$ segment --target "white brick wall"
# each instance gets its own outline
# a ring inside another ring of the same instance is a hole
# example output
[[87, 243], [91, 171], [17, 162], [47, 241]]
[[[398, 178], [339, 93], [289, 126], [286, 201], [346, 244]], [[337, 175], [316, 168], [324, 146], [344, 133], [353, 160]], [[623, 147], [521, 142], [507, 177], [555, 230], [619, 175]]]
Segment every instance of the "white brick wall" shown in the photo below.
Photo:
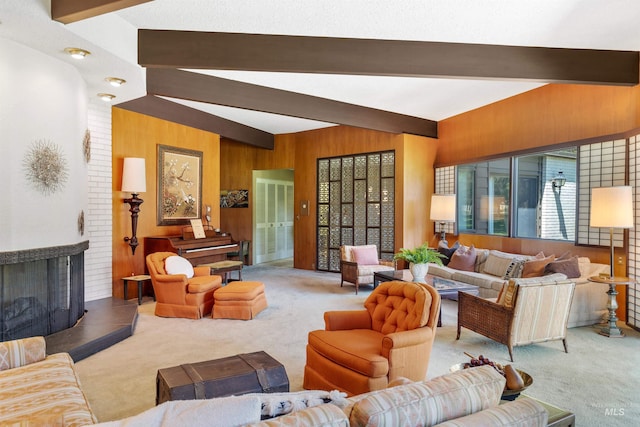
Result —
[[112, 145], [111, 122], [111, 105], [95, 99], [88, 104], [88, 125], [91, 135], [91, 157], [88, 167], [89, 190], [88, 195], [88, 212], [85, 212], [85, 236], [89, 241], [89, 248], [85, 253], [85, 302], [112, 296]]

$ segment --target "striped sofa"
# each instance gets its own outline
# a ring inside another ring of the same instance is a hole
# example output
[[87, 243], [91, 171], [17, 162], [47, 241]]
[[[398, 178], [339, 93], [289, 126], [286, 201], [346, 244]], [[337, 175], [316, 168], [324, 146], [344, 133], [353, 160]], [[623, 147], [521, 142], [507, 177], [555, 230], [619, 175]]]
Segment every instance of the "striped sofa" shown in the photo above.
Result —
[[[553, 282], [567, 280], [567, 275], [560, 273], [547, 274], [539, 277], [520, 278], [517, 274], [509, 277], [509, 268], [514, 265], [513, 261], [534, 260], [537, 256], [503, 252], [494, 250], [475, 248], [476, 256], [473, 271], [465, 271], [445, 266], [439, 266], [435, 264], [429, 264], [429, 274], [447, 279], [474, 285], [479, 287], [479, 294], [480, 298], [493, 299], [497, 298], [503, 287], [507, 285], [510, 279], [514, 279], [519, 283]], [[603, 322], [608, 313], [607, 306], [607, 295], [608, 285], [600, 283], [590, 282], [587, 278], [609, 271], [609, 266], [604, 264], [592, 263], [588, 257], [578, 257], [580, 277], [569, 279], [576, 283], [575, 291], [568, 321], [569, 328], [591, 325]]]
[[[140, 414], [126, 419], [99, 424], [104, 427], [160, 426], [188, 425], [192, 427], [210, 426], [214, 418], [216, 427], [229, 427], [239, 425], [257, 427], [283, 427], [287, 426], [306, 427], [348, 427], [417, 426], [428, 427], [511, 426], [534, 427], [547, 425], [548, 413], [540, 403], [533, 399], [525, 397], [501, 404], [500, 400], [506, 381], [495, 369], [488, 365], [447, 374], [427, 381], [412, 382], [406, 379], [397, 381], [398, 385], [346, 398], [338, 392], [309, 391], [274, 394], [266, 393], [198, 400], [168, 401]], [[275, 399], [278, 413], [288, 412], [282, 415], [260, 421], [260, 417]]]
[[47, 356], [44, 337], [31, 337], [14, 341], [0, 342], [0, 425], [33, 426], [82, 426], [96, 423], [97, 421], [81, 388], [78, 376], [75, 370], [73, 361], [68, 353], [59, 353]]

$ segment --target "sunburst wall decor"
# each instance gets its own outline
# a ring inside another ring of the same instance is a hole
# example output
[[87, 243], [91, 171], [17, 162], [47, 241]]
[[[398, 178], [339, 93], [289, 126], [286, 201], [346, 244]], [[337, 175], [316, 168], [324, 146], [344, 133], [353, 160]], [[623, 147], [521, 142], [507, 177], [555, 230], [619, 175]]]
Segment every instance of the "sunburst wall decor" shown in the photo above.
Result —
[[67, 163], [62, 150], [59, 146], [47, 140], [38, 140], [32, 144], [30, 148], [26, 152], [23, 163], [27, 180], [32, 183], [35, 189], [46, 195], [50, 195], [64, 188], [68, 176]]

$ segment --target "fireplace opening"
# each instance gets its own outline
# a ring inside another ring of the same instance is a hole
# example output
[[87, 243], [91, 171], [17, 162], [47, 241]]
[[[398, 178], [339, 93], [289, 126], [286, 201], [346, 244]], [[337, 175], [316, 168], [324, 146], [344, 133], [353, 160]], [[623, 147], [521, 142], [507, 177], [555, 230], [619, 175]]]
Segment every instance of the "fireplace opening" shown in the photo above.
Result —
[[84, 252], [88, 247], [88, 241], [75, 245], [0, 253], [0, 341], [4, 341], [39, 335], [45, 336], [72, 327], [84, 315]]

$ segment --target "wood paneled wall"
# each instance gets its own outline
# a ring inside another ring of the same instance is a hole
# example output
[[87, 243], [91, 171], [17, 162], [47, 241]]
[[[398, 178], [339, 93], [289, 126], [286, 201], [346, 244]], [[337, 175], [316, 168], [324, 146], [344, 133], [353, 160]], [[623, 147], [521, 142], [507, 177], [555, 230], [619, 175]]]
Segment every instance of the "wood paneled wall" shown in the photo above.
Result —
[[220, 226], [222, 230], [230, 233], [235, 240], [254, 240], [252, 235], [253, 229], [253, 207], [252, 200], [254, 195], [253, 182], [253, 170], [294, 169], [295, 145], [286, 138], [276, 138], [273, 150], [259, 148], [227, 139], [222, 138], [220, 152], [220, 189], [227, 190], [248, 189], [250, 200], [248, 209], [220, 209]]
[[[542, 87], [451, 118], [439, 122], [439, 147], [435, 162], [437, 166], [453, 165], [467, 163], [504, 154], [535, 149], [539, 147], [565, 143], [630, 131], [640, 125], [640, 89], [636, 87], [617, 87], [574, 85], [547, 85]], [[575, 254], [587, 256], [595, 262], [609, 264], [609, 248], [577, 246], [560, 242], [539, 241], [534, 239], [517, 239], [492, 236], [460, 235], [459, 239], [466, 244], [474, 244], [479, 247], [529, 254], [535, 254], [540, 251], [560, 255], [568, 250]], [[623, 257], [623, 263], [614, 266], [617, 275], [626, 276], [627, 247], [616, 251], [616, 257]], [[618, 300], [619, 304], [618, 317], [624, 321], [626, 296], [624, 287], [619, 287]]]
[[[236, 178], [223, 173], [221, 179], [222, 186], [249, 188], [251, 184], [251, 170], [294, 168], [294, 213], [296, 217], [294, 228], [294, 267], [315, 270], [316, 256], [316, 239], [317, 159], [354, 154], [390, 150], [396, 150], [396, 248], [431, 239], [433, 235], [433, 224], [428, 220], [429, 196], [433, 190], [433, 162], [437, 147], [436, 141], [428, 138], [406, 135], [400, 135], [344, 126], [337, 126], [310, 131], [276, 136], [274, 151], [269, 151], [250, 147], [230, 141], [223, 141], [221, 152], [221, 168], [233, 166], [233, 170], [240, 171]], [[252, 226], [251, 209], [241, 213], [222, 209], [222, 226], [234, 236], [250, 236]], [[304, 199], [310, 203], [308, 216], [300, 216], [300, 203]], [[405, 199], [409, 199], [410, 205], [406, 206]]]
[[[144, 236], [176, 235], [181, 233], [182, 226], [157, 226], [156, 196], [157, 182], [157, 144], [203, 151], [203, 162], [202, 203], [212, 205], [212, 225], [218, 227], [220, 223], [219, 194], [220, 186], [220, 141], [218, 135], [114, 107], [112, 111], [112, 174], [113, 196], [112, 210], [113, 226], [113, 297], [123, 298], [123, 284], [121, 278], [135, 274], [143, 274], [145, 270], [144, 251]], [[140, 207], [137, 234], [140, 244], [133, 255], [128, 244], [123, 240], [125, 236], [131, 236], [131, 216], [128, 205], [122, 201], [131, 194], [120, 192], [124, 157], [141, 157], [146, 159], [146, 192], [139, 196], [145, 201]], [[137, 295], [135, 287], [129, 286], [129, 298], [133, 298]]]
[[639, 125], [637, 107], [640, 97], [638, 87], [614, 87], [575, 85], [547, 85], [536, 89], [439, 122], [439, 139], [442, 147], [437, 154], [436, 166], [455, 165], [514, 151], [535, 149], [539, 147], [629, 131]]

